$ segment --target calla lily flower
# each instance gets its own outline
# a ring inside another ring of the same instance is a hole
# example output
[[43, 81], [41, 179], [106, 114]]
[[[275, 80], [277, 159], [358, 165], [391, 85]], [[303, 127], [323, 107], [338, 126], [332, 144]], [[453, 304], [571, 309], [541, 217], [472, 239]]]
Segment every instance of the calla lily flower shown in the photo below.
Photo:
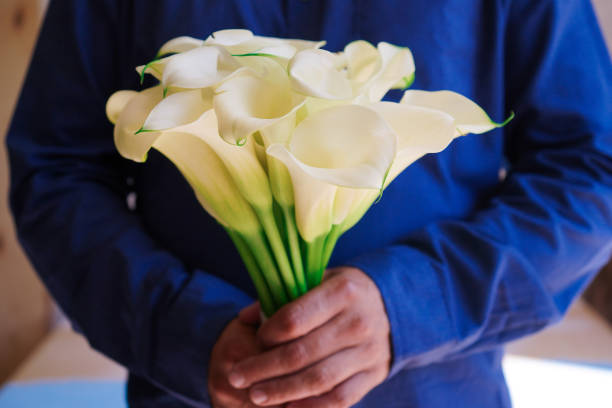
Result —
[[148, 131], [156, 131], [170, 129], [193, 122], [201, 116], [205, 112], [212, 108], [212, 93], [201, 89], [193, 90], [172, 94], [163, 99], [151, 110], [139, 132]]
[[353, 94], [351, 84], [345, 73], [337, 69], [338, 65], [336, 61], [338, 57], [334, 54], [324, 50], [316, 49], [307, 49], [296, 54], [289, 64], [289, 73], [294, 90], [305, 95], [334, 100], [338, 99], [342, 100], [351, 98]]
[[[145, 90], [132, 97], [125, 105], [115, 124], [115, 143], [119, 151], [124, 157], [141, 162], [145, 160], [150, 149], [155, 148], [172, 160], [183, 173], [193, 188], [200, 202], [222, 225], [244, 233], [252, 234], [261, 228], [250, 206], [240, 193], [234, 181], [214, 150], [195, 135], [180, 131], [136, 133], [144, 123], [148, 115], [162, 98], [162, 90], [159, 86]], [[109, 98], [109, 103], [118, 101], [115, 96]]]
[[129, 90], [122, 90], [114, 93], [109, 99], [106, 106], [106, 114], [110, 122], [114, 124], [116, 123], [119, 116], [129, 101], [138, 94], [138, 92]]
[[376, 48], [366, 41], [355, 41], [346, 46], [344, 52], [346, 56], [348, 74], [353, 83], [355, 93], [363, 95], [370, 102], [380, 101], [390, 88], [407, 88], [414, 79], [415, 66], [412, 54], [408, 48], [400, 47], [381, 41]]
[[310, 242], [329, 231], [332, 225], [333, 207], [337, 186], [356, 188], [380, 189], [383, 185], [385, 177], [395, 157], [397, 137], [381, 116], [371, 109], [357, 105], [345, 105], [322, 110], [306, 118], [296, 127], [289, 145], [273, 144], [268, 148], [267, 153], [283, 162], [289, 170], [294, 188], [297, 225], [303, 239]]
[[[280, 65], [271, 60], [266, 60], [268, 75], [264, 77], [247, 70], [238, 73], [220, 85], [213, 100], [213, 104], [219, 120], [219, 130], [222, 137], [230, 143], [241, 144], [245, 142], [248, 137], [256, 132], [283, 121], [289, 124], [277, 129], [291, 129], [295, 120], [296, 111], [303, 105], [305, 98], [292, 92], [287, 75]], [[267, 137], [275, 138], [275, 132], [264, 132]], [[285, 133], [277, 136], [286, 140], [290, 136]]]
[[217, 84], [241, 67], [240, 65], [224, 48], [216, 46], [202, 46], [183, 53], [172, 56], [168, 61], [163, 72], [162, 80], [162, 84], [165, 88], [174, 87], [191, 89], [211, 87]]

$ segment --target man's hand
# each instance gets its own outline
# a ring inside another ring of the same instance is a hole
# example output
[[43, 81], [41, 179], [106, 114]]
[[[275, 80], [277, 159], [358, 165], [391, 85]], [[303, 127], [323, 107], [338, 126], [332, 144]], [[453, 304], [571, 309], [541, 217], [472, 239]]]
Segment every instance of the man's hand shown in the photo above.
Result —
[[215, 408], [246, 408], [257, 407], [250, 400], [246, 390], [237, 390], [227, 382], [228, 374], [236, 362], [261, 352], [262, 348], [256, 337], [256, 324], [259, 320], [258, 311], [251, 308], [242, 312], [239, 319], [232, 320], [224, 330], [217, 341], [212, 351], [209, 372], [208, 388], [212, 403]]
[[356, 403], [368, 392], [385, 379], [389, 371], [390, 357], [389, 323], [380, 293], [373, 281], [363, 272], [355, 268], [344, 267], [329, 270], [324, 281], [321, 285], [295, 301], [283, 307], [261, 326], [257, 336], [264, 345], [272, 348], [260, 354], [248, 357], [235, 365], [229, 376], [229, 381], [236, 389], [249, 390], [250, 400], [260, 406], [289, 403], [288, 408], [348, 407]]

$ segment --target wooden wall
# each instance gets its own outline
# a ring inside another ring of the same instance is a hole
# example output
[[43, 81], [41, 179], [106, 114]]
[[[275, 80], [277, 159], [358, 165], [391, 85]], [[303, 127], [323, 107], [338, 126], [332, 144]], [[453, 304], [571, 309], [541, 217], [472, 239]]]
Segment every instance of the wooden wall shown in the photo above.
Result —
[[8, 168], [4, 142], [4, 137], [20, 88], [23, 77], [45, 8], [47, 0], [0, 0], [0, 54], [3, 60], [0, 66], [0, 153], [0, 384], [32, 349], [47, 331], [49, 323], [50, 303], [45, 291], [16, 242], [13, 226], [7, 207]]

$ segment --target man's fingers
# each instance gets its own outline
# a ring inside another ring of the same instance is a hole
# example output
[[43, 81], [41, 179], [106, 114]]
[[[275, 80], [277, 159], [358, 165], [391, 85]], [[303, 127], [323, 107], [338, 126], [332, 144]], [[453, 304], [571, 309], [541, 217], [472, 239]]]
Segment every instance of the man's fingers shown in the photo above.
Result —
[[257, 301], [242, 309], [239, 313], [238, 318], [241, 323], [251, 325], [255, 325], [259, 324], [261, 319], [260, 314], [260, 305], [258, 301]]
[[235, 364], [229, 378], [231, 384], [238, 388], [245, 388], [257, 382], [296, 372], [323, 359], [340, 350], [358, 344], [368, 332], [359, 321], [344, 314], [339, 314], [326, 324], [317, 328], [301, 338], [276, 347], [261, 354], [255, 355]]
[[249, 394], [252, 402], [262, 406], [285, 403], [323, 394], [331, 390], [338, 384], [371, 365], [373, 361], [367, 356], [363, 347], [352, 347], [343, 350], [293, 375], [282, 377], [256, 384], [251, 388]]
[[325, 323], [336, 315], [348, 304], [354, 299], [358, 292], [357, 284], [343, 275], [339, 275], [326, 280], [319, 286], [292, 302], [284, 306], [262, 325], [258, 332], [258, 336], [264, 345], [271, 346], [289, 341], [302, 336]]
[[318, 408], [322, 407], [331, 408], [348, 408], [362, 399], [372, 388], [381, 383], [384, 379], [386, 374], [383, 369], [374, 369], [365, 371], [354, 375], [328, 392], [316, 397], [310, 397], [302, 400], [289, 403], [285, 408]]

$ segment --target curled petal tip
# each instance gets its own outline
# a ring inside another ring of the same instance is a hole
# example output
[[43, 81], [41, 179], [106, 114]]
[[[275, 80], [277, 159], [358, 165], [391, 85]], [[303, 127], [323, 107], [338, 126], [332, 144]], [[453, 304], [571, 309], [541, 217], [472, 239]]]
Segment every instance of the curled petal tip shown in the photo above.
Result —
[[405, 90], [412, 86], [415, 80], [415, 76], [414, 72], [409, 76], [405, 76], [402, 78], [402, 82], [403, 81], [401, 90]]
[[513, 111], [511, 111], [509, 116], [507, 119], [500, 123], [494, 123], [499, 127], [503, 127], [505, 126], [515, 118], [515, 112]]

